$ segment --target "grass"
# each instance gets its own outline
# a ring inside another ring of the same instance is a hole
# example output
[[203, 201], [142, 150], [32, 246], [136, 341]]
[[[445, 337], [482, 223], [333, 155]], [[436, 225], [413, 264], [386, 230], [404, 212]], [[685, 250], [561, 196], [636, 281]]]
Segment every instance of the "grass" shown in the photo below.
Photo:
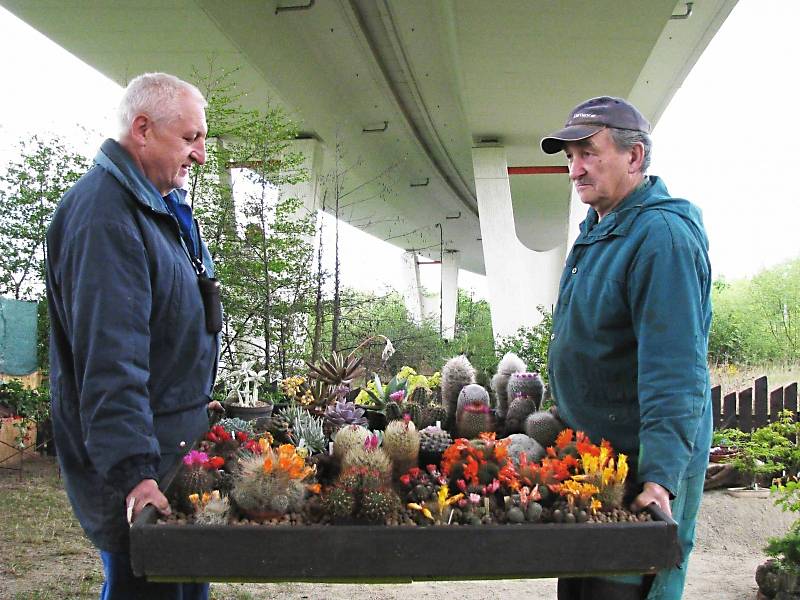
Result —
[[755, 379], [765, 375], [767, 376], [770, 391], [782, 386], [800, 381], [800, 364], [770, 364], [753, 366], [745, 365], [727, 365], [711, 366], [711, 385], [721, 385], [723, 395], [728, 393], [745, 389], [752, 386]]
[[[86, 538], [73, 514], [56, 466], [55, 458], [38, 456], [25, 460], [23, 472], [0, 468], [0, 571], [0, 600], [80, 600], [98, 597], [103, 580], [102, 565], [97, 552]], [[305, 594], [294, 593], [293, 584], [260, 585], [256, 584], [214, 583], [211, 587], [210, 600], [260, 600], [309, 597]]]
[[37, 457], [26, 461], [22, 473], [5, 469], [0, 472], [0, 547], [4, 548], [0, 556], [0, 598], [64, 599], [96, 598], [99, 593], [102, 576], [99, 558], [84, 535], [73, 515], [56, 469], [54, 459]]

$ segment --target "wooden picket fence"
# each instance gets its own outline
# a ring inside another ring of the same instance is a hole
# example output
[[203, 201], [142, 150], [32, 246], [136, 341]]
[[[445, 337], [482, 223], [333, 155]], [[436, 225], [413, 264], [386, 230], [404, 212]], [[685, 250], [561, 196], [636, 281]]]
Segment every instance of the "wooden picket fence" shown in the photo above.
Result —
[[778, 419], [778, 414], [785, 409], [791, 410], [795, 415], [795, 419], [798, 420], [798, 382], [792, 383], [768, 392], [768, 381], [766, 375], [755, 380], [752, 387], [722, 395], [721, 386], [714, 386], [711, 391], [714, 429], [736, 428], [742, 431], [752, 431]]

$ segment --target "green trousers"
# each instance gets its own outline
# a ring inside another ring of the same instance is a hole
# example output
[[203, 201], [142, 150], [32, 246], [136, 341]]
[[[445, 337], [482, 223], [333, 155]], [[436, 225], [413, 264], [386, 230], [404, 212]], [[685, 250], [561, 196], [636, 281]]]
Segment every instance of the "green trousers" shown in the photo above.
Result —
[[672, 517], [678, 524], [678, 538], [683, 557], [681, 564], [673, 568], [660, 571], [655, 577], [630, 576], [559, 579], [558, 592], [558, 600], [680, 600], [683, 593], [689, 557], [694, 545], [695, 527], [701, 501], [705, 479], [705, 473], [700, 473], [681, 480], [675, 497], [671, 502]]

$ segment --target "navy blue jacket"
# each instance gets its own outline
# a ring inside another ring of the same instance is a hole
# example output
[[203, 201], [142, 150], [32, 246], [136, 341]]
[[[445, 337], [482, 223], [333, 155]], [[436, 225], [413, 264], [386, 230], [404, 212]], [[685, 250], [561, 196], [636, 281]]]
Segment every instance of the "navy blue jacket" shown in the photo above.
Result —
[[[47, 234], [48, 260], [47, 287], [51, 327], [50, 354], [51, 406], [55, 440], [67, 492], [77, 516], [88, 537], [103, 551], [126, 551], [128, 544], [128, 528], [125, 518], [124, 496], [144, 478], [159, 479], [174, 465], [182, 451], [180, 443], [185, 440], [188, 448], [208, 427], [206, 408], [214, 381], [218, 355], [218, 338], [206, 331], [203, 304], [195, 272], [179, 232], [179, 226], [156, 189], [117, 142], [106, 139], [95, 160], [95, 165], [65, 194], [56, 211]], [[204, 264], [213, 277], [213, 265], [203, 244]], [[181, 200], [186, 192], [174, 190]]]
[[585, 432], [596, 444], [604, 437], [618, 450], [631, 456], [639, 482], [652, 481], [674, 493], [681, 478], [706, 470], [711, 436], [711, 411], [707, 351], [711, 314], [711, 273], [707, 250], [708, 244], [699, 210], [686, 200], [672, 198], [660, 178], [651, 176], [598, 223], [598, 214], [591, 208], [570, 254], [561, 279], [548, 360], [549, 378], [560, 415], [568, 426]]

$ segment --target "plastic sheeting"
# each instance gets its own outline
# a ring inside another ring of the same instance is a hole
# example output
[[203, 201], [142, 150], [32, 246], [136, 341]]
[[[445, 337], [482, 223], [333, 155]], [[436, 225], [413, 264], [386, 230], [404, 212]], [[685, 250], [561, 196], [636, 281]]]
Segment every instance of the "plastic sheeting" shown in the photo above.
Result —
[[6, 298], [0, 298], [0, 373], [17, 376], [27, 375], [37, 370], [37, 303]]

